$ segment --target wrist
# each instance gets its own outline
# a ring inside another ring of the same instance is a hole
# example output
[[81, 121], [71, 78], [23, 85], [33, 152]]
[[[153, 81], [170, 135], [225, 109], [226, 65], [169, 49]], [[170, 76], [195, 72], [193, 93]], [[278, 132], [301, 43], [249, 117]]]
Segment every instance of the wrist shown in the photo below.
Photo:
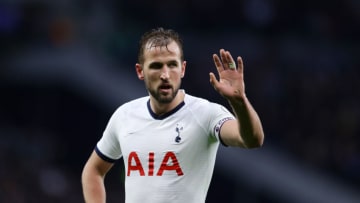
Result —
[[232, 97], [227, 99], [230, 105], [233, 106], [242, 105], [246, 103], [247, 99], [246, 94], [244, 93], [240, 94], [236, 94]]

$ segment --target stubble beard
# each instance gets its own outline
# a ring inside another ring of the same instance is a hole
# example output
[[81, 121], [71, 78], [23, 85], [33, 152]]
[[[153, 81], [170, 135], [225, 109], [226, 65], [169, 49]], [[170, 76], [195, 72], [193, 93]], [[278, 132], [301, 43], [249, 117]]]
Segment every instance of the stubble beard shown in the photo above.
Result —
[[159, 88], [157, 89], [153, 89], [148, 86], [146, 82], [145, 81], [146, 87], [151, 96], [158, 102], [162, 104], [168, 104], [172, 102], [176, 96], [179, 90], [180, 86], [181, 85], [175, 86], [177, 87], [172, 86], [171, 88], [171, 92], [169, 94], [165, 95], [160, 92]]
[[168, 95], [164, 95], [159, 92], [161, 91], [150, 89], [148, 89], [149, 92], [152, 97], [158, 102], [162, 104], [168, 104], [172, 102], [176, 96], [178, 92], [179, 88], [173, 89], [175, 88], [171, 88], [172, 90], [170, 94]]

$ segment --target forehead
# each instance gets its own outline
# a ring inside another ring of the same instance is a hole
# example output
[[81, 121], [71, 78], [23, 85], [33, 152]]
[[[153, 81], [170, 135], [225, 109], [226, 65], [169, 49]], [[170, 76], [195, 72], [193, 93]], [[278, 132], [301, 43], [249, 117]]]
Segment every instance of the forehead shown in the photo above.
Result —
[[150, 43], [146, 44], [144, 51], [144, 55], [145, 63], [150, 60], [151, 61], [158, 60], [162, 60], [167, 58], [170, 59], [174, 60], [174, 58], [180, 59], [181, 54], [180, 49], [178, 45], [175, 41], [173, 41], [166, 46], [156, 46]]

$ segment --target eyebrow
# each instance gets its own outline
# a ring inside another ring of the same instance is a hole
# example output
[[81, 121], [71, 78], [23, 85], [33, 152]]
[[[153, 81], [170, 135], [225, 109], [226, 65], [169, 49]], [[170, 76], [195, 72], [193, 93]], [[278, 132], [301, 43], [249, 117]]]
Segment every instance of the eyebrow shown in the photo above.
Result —
[[178, 64], [178, 61], [176, 60], [171, 60], [166, 63], [168, 64]]
[[164, 63], [162, 62], [153, 62], [149, 64], [149, 67], [152, 68], [159, 68], [163, 66], [163, 64], [174, 64], [178, 65], [178, 61], [176, 60], [171, 60]]

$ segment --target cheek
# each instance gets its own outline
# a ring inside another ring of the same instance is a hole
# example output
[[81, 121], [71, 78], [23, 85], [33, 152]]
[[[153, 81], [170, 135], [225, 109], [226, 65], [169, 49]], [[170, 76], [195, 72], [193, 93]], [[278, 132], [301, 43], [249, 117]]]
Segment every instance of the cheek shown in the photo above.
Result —
[[183, 78], [183, 73], [181, 72], [174, 72], [172, 76], [172, 78], [177, 80], [181, 80], [182, 76]]
[[144, 80], [147, 86], [153, 86], [154, 84], [155, 83], [160, 80], [160, 74], [159, 74], [155, 72], [151, 72], [153, 73], [148, 73], [144, 75]]
[[160, 73], [156, 72], [152, 72], [150, 73], [149, 73], [145, 76], [149, 79], [147, 80], [152, 80], [152, 81], [156, 80], [160, 78]]

